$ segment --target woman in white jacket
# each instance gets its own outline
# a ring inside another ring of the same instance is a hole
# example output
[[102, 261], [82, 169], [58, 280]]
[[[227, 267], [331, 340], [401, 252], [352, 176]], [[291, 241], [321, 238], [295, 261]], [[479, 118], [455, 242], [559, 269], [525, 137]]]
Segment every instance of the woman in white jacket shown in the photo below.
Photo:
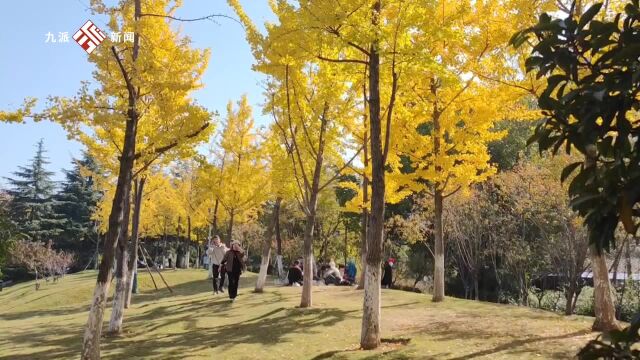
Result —
[[[207, 251], [207, 254], [210, 258], [210, 266], [213, 284], [213, 291], [215, 295], [219, 292], [224, 292], [224, 283], [225, 275], [224, 266], [221, 266], [221, 263], [228, 249], [225, 244], [221, 242], [220, 238], [216, 235], [214, 238], [212, 246], [211, 245]], [[220, 279], [219, 285], [218, 283], [218, 279]]]

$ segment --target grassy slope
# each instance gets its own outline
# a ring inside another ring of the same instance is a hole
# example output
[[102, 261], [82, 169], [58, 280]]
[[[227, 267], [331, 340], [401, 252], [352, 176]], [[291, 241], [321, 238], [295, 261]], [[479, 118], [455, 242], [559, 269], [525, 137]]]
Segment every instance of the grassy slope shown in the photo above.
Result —
[[[589, 330], [591, 319], [582, 317], [563, 317], [550, 313], [523, 308], [447, 298], [444, 303], [434, 304], [424, 295], [390, 290], [383, 290], [383, 337], [388, 340], [379, 351], [355, 351], [359, 340], [362, 292], [343, 287], [322, 287], [314, 289], [314, 309], [297, 309], [301, 288], [270, 287], [262, 294], [251, 293], [255, 274], [243, 276], [239, 298], [231, 305], [225, 296], [212, 296], [204, 270], [180, 270], [163, 272], [175, 292], [172, 296], [166, 290], [152, 291], [152, 285], [147, 274], [140, 275], [142, 293], [135, 296], [132, 308], [126, 311], [125, 336], [105, 338], [102, 345], [104, 359], [116, 359], [128, 357], [151, 359], [255, 359], [324, 359], [409, 358], [432, 359], [487, 359], [568, 358], [593, 335]], [[57, 284], [46, 284], [36, 293], [32, 283], [19, 284], [0, 292], [0, 358], [15, 359], [77, 359], [82, 331], [95, 278], [95, 271], [68, 276]], [[406, 345], [398, 344], [401, 339], [410, 339]]]

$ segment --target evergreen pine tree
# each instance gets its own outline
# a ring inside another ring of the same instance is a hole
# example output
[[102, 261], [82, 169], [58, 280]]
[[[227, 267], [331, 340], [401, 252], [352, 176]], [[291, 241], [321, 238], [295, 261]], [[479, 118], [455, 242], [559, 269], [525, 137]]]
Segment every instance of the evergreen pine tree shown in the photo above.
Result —
[[97, 173], [97, 166], [93, 158], [85, 152], [82, 159], [74, 159], [74, 166], [72, 170], [63, 170], [66, 178], [59, 193], [55, 196], [56, 202], [55, 211], [64, 219], [61, 225], [61, 232], [56, 239], [56, 247], [65, 250], [71, 250], [77, 253], [82, 257], [92, 252], [95, 246], [96, 236], [95, 222], [91, 217], [96, 208], [100, 195], [97, 190], [94, 177]]
[[10, 201], [9, 195], [0, 189], [0, 280], [2, 280], [2, 269], [8, 257], [11, 244], [16, 239], [18, 235], [16, 226], [10, 218], [8, 210]]
[[33, 240], [42, 241], [47, 241], [59, 233], [62, 220], [56, 215], [54, 207], [54, 194], [55, 186], [50, 177], [54, 174], [44, 167], [49, 164], [48, 159], [45, 154], [44, 144], [42, 138], [37, 145], [36, 155], [28, 166], [20, 166], [18, 171], [14, 172], [15, 178], [6, 178], [12, 188], [7, 192], [11, 197], [9, 208], [11, 218], [17, 224], [20, 231], [28, 236]]

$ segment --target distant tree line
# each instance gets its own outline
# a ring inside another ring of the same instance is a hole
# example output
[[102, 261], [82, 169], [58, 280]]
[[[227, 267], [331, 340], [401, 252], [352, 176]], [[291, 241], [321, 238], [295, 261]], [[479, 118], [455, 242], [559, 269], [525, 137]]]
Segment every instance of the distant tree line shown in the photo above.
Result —
[[[101, 194], [95, 183], [95, 178], [99, 174], [95, 162], [85, 152], [80, 159], [74, 160], [72, 170], [63, 170], [65, 178], [59, 186], [52, 180], [54, 173], [47, 168], [49, 164], [43, 140], [39, 140], [35, 155], [26, 166], [21, 166], [14, 172], [12, 177], [7, 177], [8, 188], [0, 191], [0, 200], [2, 204], [0, 212], [0, 270], [6, 263], [11, 253], [13, 258], [20, 257], [24, 259], [31, 257], [37, 258], [36, 254], [41, 250], [54, 249], [70, 254], [75, 254], [76, 261], [72, 266], [77, 269], [87, 268], [96, 258], [96, 251], [99, 239], [96, 222], [92, 217]], [[29, 263], [14, 259], [10, 264], [17, 265], [21, 264], [31, 272], [38, 271], [34, 266], [25, 266]], [[29, 246], [24, 242], [31, 242], [41, 246]], [[20, 254], [21, 251], [33, 252], [31, 254]]]

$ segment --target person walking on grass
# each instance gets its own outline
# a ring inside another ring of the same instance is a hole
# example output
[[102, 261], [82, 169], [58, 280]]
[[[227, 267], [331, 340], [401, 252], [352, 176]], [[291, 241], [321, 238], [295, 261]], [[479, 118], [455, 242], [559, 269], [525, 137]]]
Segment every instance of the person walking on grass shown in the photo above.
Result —
[[228, 275], [228, 287], [229, 297], [232, 303], [237, 296], [239, 281], [240, 276], [245, 269], [245, 251], [241, 247], [239, 242], [234, 240], [231, 244], [231, 248], [225, 255], [222, 261]]
[[225, 271], [224, 266], [221, 265], [225, 256], [228, 251], [228, 249], [225, 244], [221, 242], [220, 238], [217, 234], [213, 240], [212, 246], [207, 250], [207, 254], [210, 258], [211, 269], [213, 285], [213, 290], [214, 294], [218, 294], [218, 292], [224, 292], [224, 287]]

